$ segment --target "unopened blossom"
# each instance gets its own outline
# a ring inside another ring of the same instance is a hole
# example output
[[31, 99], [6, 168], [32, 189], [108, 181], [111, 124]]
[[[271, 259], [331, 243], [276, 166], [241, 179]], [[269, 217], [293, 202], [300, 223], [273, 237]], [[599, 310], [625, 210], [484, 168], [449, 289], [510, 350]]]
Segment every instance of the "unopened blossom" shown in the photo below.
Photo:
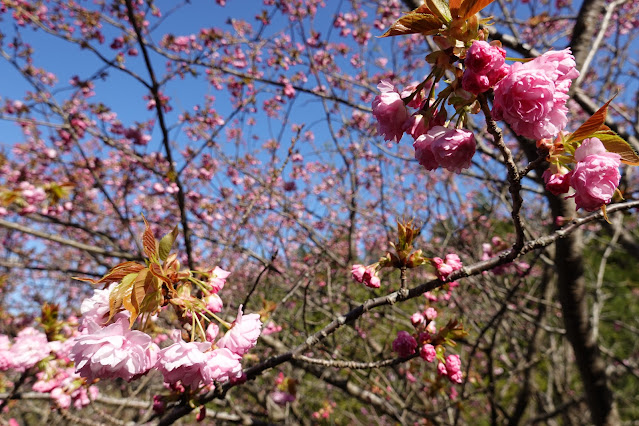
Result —
[[351, 273], [354, 280], [360, 283], [362, 283], [371, 288], [379, 288], [381, 285], [381, 281], [377, 274], [376, 268], [372, 266], [367, 267], [363, 265], [355, 264], [357, 265], [353, 265]]
[[205, 353], [211, 346], [211, 342], [186, 342], [181, 339], [177, 339], [175, 343], [163, 349], [159, 352], [155, 366], [163, 375], [165, 383], [175, 384], [179, 381], [183, 385], [192, 389], [197, 389], [204, 381], [202, 370], [207, 361], [207, 356]]
[[375, 97], [372, 103], [373, 115], [377, 121], [377, 129], [379, 134], [383, 136], [385, 140], [399, 142], [403, 134], [404, 125], [409, 117], [408, 111], [402, 99], [400, 94], [390, 82], [383, 80], [377, 86], [381, 93]]
[[249, 351], [255, 345], [260, 334], [262, 325], [259, 314], [255, 314], [243, 315], [242, 310], [242, 304], [238, 309], [238, 314], [232, 326], [217, 343], [218, 348], [226, 348], [238, 355], [243, 355]]
[[464, 63], [466, 67], [462, 79], [462, 88], [474, 94], [483, 93], [493, 86], [500, 80], [508, 74], [509, 67], [505, 63], [505, 58], [506, 54], [505, 50], [498, 46], [492, 45], [484, 41], [474, 41], [473, 45], [468, 49]]
[[468, 50], [463, 64], [471, 71], [477, 74], [486, 75], [491, 71], [499, 68], [504, 64], [506, 53], [504, 49], [498, 46], [492, 45], [484, 41], [480, 41], [476, 40]]
[[364, 282], [363, 281], [364, 274], [366, 273], [366, 266], [360, 264], [356, 264], [352, 266], [352, 270], [351, 273], [354, 280], [360, 283]]
[[550, 168], [543, 172], [542, 178], [544, 179], [546, 189], [550, 192], [555, 195], [560, 195], [568, 192], [570, 188], [570, 179], [572, 175], [572, 172], [569, 172], [566, 168], [562, 168], [559, 172], [554, 173]]
[[218, 325], [214, 323], [210, 323], [207, 327], [205, 335], [207, 341], [212, 343], [214, 341], [217, 336], [219, 332], [219, 327]]
[[414, 354], [416, 349], [418, 345], [416, 340], [412, 335], [405, 331], [398, 331], [397, 338], [393, 341], [392, 346], [393, 351], [397, 353], [401, 357], [407, 357]]
[[88, 322], [87, 327], [87, 333], [76, 337], [74, 345], [69, 356], [74, 361], [77, 373], [91, 381], [97, 378], [121, 378], [130, 381], [146, 373], [155, 363], [157, 355], [157, 349], [150, 336], [145, 333], [134, 330], [129, 330], [129, 321], [122, 316], [114, 323], [102, 328], [94, 322]]
[[553, 137], [559, 133], [567, 124], [567, 109], [565, 105], [568, 98], [567, 93], [573, 79], [579, 75], [576, 70], [574, 58], [570, 53], [569, 48], [561, 51], [547, 53], [526, 63], [516, 63], [511, 66], [508, 75], [495, 85], [494, 93], [493, 118], [504, 121], [510, 125], [517, 134], [536, 140]]
[[437, 316], [438, 314], [436, 309], [431, 307], [428, 307], [424, 312], [424, 316], [430, 321], [431, 321], [438, 317]]
[[414, 313], [411, 317], [411, 322], [414, 327], [417, 327], [423, 323], [425, 318], [424, 317], [421, 313]]
[[459, 256], [453, 253], [446, 254], [445, 260], [438, 257], [433, 258], [432, 261], [433, 264], [437, 269], [440, 279], [445, 279], [453, 272], [462, 268], [462, 264]]
[[374, 288], [379, 288], [381, 285], [381, 281], [379, 277], [375, 268], [369, 267], [366, 271], [363, 278], [363, 282], [367, 287]]
[[32, 367], [49, 355], [50, 351], [47, 338], [45, 334], [31, 327], [28, 327], [19, 332], [10, 350], [12, 356], [11, 363], [13, 368], [19, 371], [24, 371]]
[[421, 347], [420, 352], [420, 357], [428, 362], [431, 362], [435, 360], [436, 356], [436, 352], [435, 347], [431, 344], [426, 344]]
[[588, 211], [594, 211], [599, 209], [610, 202], [620, 181], [620, 155], [615, 153], [607, 152], [601, 141], [597, 137], [584, 140], [573, 156], [577, 162], [570, 178], [570, 184], [575, 190], [574, 196], [577, 208], [582, 208]]
[[212, 312], [215, 313], [221, 312], [223, 308], [223, 302], [219, 295], [214, 293], [207, 296], [203, 299], [204, 302], [207, 309]]

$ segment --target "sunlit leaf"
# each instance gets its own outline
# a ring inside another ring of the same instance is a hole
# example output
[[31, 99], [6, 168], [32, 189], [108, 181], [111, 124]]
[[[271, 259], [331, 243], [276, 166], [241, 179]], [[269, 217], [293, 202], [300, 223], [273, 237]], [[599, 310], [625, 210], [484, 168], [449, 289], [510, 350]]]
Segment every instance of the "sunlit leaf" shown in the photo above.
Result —
[[568, 137], [567, 142], [577, 142], [585, 139], [591, 137], [593, 133], [597, 132], [605, 122], [607, 111], [608, 106], [614, 97], [608, 101], [574, 132]]
[[109, 284], [120, 281], [126, 276], [130, 274], [139, 272], [140, 270], [144, 269], [144, 266], [138, 263], [131, 261], [127, 261], [117, 265], [113, 268], [104, 276], [98, 280], [96, 280], [89, 278], [77, 277], [73, 277], [73, 279], [85, 282], [89, 282], [93, 284]]
[[143, 234], [143, 245], [144, 251], [146, 255], [150, 260], [157, 257], [158, 244], [150, 228], [150, 226], [146, 219], [142, 215], [145, 225], [145, 230]]
[[109, 295], [109, 305], [110, 309], [109, 320], [123, 307], [130, 312], [134, 310], [130, 303], [131, 291], [135, 280], [139, 273], [132, 273], [125, 276], [111, 291]]
[[619, 154], [621, 157], [621, 162], [630, 165], [639, 166], [639, 155], [634, 150], [631, 145], [620, 136], [611, 131], [599, 131], [592, 134], [592, 137], [596, 137], [601, 140], [607, 151]]
[[171, 250], [176, 239], [178, 234], [178, 229], [176, 225], [172, 231], [163, 236], [161, 240], [160, 239], [158, 254], [159, 252], [159, 258], [162, 262], [166, 260]]
[[[459, 8], [451, 6], [450, 8], [452, 15], [465, 20], [473, 16], [480, 11], [493, 2], [495, 0], [461, 0], [461, 5], [460, 3]], [[451, 3], [457, 3], [456, 1]]]
[[429, 9], [432, 14], [438, 17], [441, 21], [446, 22], [450, 22], [452, 19], [448, 3], [446, 0], [425, 0], [425, 4]]
[[396, 21], [381, 37], [385, 37], [420, 33], [428, 35], [433, 35], [439, 32], [442, 27], [443, 22], [436, 16], [430, 13], [423, 13], [414, 11], [406, 14]]

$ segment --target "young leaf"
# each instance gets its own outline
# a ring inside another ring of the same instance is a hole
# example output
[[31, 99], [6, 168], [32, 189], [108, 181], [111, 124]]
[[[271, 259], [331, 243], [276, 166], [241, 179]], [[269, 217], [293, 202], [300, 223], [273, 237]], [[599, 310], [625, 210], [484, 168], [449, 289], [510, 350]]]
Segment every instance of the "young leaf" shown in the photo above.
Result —
[[[461, 2], [457, 1], [451, 2], [450, 9], [453, 17], [457, 17], [465, 20], [470, 18], [490, 4], [495, 0], [461, 0]], [[458, 3], [462, 3], [457, 6]]]
[[149, 224], [143, 215], [142, 215], [145, 225], [145, 230], [143, 234], [143, 245], [144, 251], [146, 255], [149, 259], [153, 259], [157, 257], [158, 244], [150, 228]]
[[592, 136], [596, 132], [601, 129], [601, 126], [604, 125], [607, 113], [607, 109], [609, 104], [615, 98], [613, 97], [607, 102], [585, 122], [574, 132], [569, 136], [566, 142], [577, 142], [583, 140]]
[[425, 0], [425, 4], [428, 8], [432, 14], [436, 15], [441, 21], [446, 22], [451, 22], [452, 18], [450, 11], [448, 2], [445, 0]]
[[159, 259], [164, 262], [167, 258], [176, 239], [178, 234], [178, 229], [176, 225], [172, 231], [163, 236], [159, 244]]
[[421, 33], [427, 35], [432, 35], [437, 34], [442, 27], [442, 21], [437, 17], [430, 13], [423, 13], [414, 11], [406, 14], [396, 21], [380, 38], [383, 37]]
[[123, 278], [120, 283], [115, 286], [109, 295], [109, 305], [110, 309], [109, 320], [117, 313], [122, 306], [127, 310], [131, 312], [130, 305], [130, 296], [134, 281], [138, 275], [138, 273], [130, 273]]
[[599, 131], [592, 134], [592, 137], [596, 137], [600, 139], [607, 151], [619, 154], [621, 157], [621, 162], [630, 165], [639, 166], [639, 155], [634, 150], [628, 142], [612, 131]]
[[114, 282], [119, 282], [126, 276], [130, 274], [139, 272], [140, 270], [144, 269], [144, 266], [135, 262], [131, 261], [127, 261], [117, 265], [113, 268], [104, 276], [98, 280], [90, 279], [92, 278], [72, 277], [74, 279], [85, 282], [89, 282], [93, 284], [99, 284], [103, 283], [108, 285]]

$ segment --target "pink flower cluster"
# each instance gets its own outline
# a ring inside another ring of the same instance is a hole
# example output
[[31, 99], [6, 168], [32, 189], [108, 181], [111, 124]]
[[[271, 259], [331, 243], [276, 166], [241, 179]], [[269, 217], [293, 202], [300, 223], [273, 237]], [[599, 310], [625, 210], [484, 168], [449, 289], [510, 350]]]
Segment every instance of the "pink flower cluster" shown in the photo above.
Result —
[[463, 380], [463, 374], [461, 371], [461, 363], [460, 359], [458, 355], [450, 355], [446, 357], [445, 364], [440, 362], [438, 365], [438, 374], [447, 376], [452, 382], [461, 384]]
[[[96, 290], [93, 296], [82, 303], [82, 334], [75, 337], [74, 344], [70, 351], [69, 358], [75, 362], [76, 372], [91, 381], [97, 378], [120, 378], [127, 381], [133, 380], [147, 373], [152, 369], [157, 369], [163, 374], [165, 382], [176, 388], [188, 387], [194, 390], [204, 386], [212, 385], [214, 381], [225, 381], [238, 378], [242, 375], [241, 358], [255, 345], [260, 334], [262, 325], [258, 314], [243, 315], [241, 305], [237, 316], [227, 332], [215, 342], [219, 329], [213, 322], [206, 328], [206, 342], [186, 342], [181, 339], [180, 332], [176, 331], [173, 338], [175, 343], [161, 350], [148, 334], [138, 331], [129, 329], [128, 312], [117, 313], [110, 323], [106, 323], [109, 312], [109, 295], [112, 288], [104, 290]], [[216, 293], [224, 287], [228, 272], [216, 267], [207, 273], [208, 279], [206, 286], [212, 293], [204, 297], [203, 302], [209, 312], [219, 312], [221, 308], [221, 300]]]
[[365, 266], [360, 264], [356, 264], [352, 266], [352, 276], [355, 281], [359, 283], [364, 283], [367, 287], [374, 288], [379, 288], [381, 284], [380, 278], [378, 277], [376, 267], [373, 265], [369, 266]]
[[508, 74], [509, 66], [505, 64], [506, 53], [504, 49], [496, 45], [492, 45], [484, 41], [474, 41], [473, 45], [468, 49], [464, 63], [466, 67], [462, 80], [462, 88], [470, 93], [477, 94], [485, 92], [496, 84]]
[[453, 253], [446, 254], [445, 260], [438, 257], [433, 258], [432, 261], [433, 265], [437, 268], [437, 272], [440, 279], [444, 280], [453, 272], [462, 268], [463, 266], [461, 261], [458, 255]]
[[516, 134], [536, 140], [553, 137], [559, 133], [567, 124], [567, 109], [565, 105], [568, 98], [567, 94], [573, 79], [577, 78], [579, 73], [576, 69], [575, 61], [568, 48], [564, 50], [548, 52], [526, 63], [516, 63], [511, 66], [508, 75], [496, 84], [494, 91], [493, 117], [498, 120], [503, 120], [511, 126]]
[[470, 167], [472, 158], [476, 149], [476, 142], [474, 136], [471, 132], [461, 129], [451, 129], [440, 126], [436, 126], [419, 136], [414, 142], [415, 156], [419, 163], [428, 170], [434, 170], [441, 166], [452, 172], [459, 172]]
[[92, 385], [87, 387], [83, 385], [84, 380], [75, 372], [73, 368], [67, 368], [63, 369], [59, 369], [52, 377], [48, 377], [45, 371], [37, 373], [38, 381], [35, 382], [32, 388], [34, 391], [42, 393], [49, 393], [51, 397], [60, 408], [67, 409], [72, 405], [77, 409], [89, 405], [91, 401], [96, 399], [99, 393], [98, 387]]
[[[433, 308], [429, 306], [423, 313], [419, 312], [414, 313], [411, 317], [411, 322], [415, 328], [415, 334], [413, 335], [405, 331], [399, 331], [396, 338], [392, 344], [393, 351], [397, 353], [399, 357], [409, 357], [415, 354], [418, 347], [419, 347], [418, 355], [427, 362], [434, 362], [438, 356], [437, 352], [444, 349], [438, 343], [436, 347], [433, 343], [439, 340], [434, 320], [437, 316], [437, 311]], [[463, 375], [460, 369], [461, 363], [458, 355], [450, 355], [446, 358], [445, 363], [439, 362], [437, 367], [440, 375], [446, 375], [452, 382], [461, 383]]]
[[31, 327], [27, 327], [20, 331], [12, 344], [8, 336], [4, 335], [0, 335], [0, 371], [5, 371], [11, 369], [22, 372], [34, 366], [40, 361], [49, 355], [52, 350], [45, 334]]
[[569, 192], [570, 186], [576, 191], [570, 198], [574, 197], [578, 209], [582, 208], [587, 211], [596, 211], [606, 204], [610, 203], [620, 180], [619, 166], [621, 158], [619, 154], [608, 152], [599, 138], [594, 137], [584, 140], [580, 146], [575, 150], [574, 157], [576, 164], [572, 172], [564, 167], [552, 167], [544, 172], [543, 177], [547, 188], [551, 193], [558, 195]]
[[[484, 261], [493, 257], [498, 253], [509, 248], [509, 245], [499, 237], [497, 235], [491, 239], [491, 243], [482, 243], [482, 253], [481, 260]], [[496, 275], [500, 275], [508, 271], [513, 272], [520, 276], [522, 276], [529, 270], [530, 266], [527, 262], [516, 261], [506, 264], [500, 265], [492, 269], [491, 272]], [[489, 272], [484, 271], [484, 275]]]

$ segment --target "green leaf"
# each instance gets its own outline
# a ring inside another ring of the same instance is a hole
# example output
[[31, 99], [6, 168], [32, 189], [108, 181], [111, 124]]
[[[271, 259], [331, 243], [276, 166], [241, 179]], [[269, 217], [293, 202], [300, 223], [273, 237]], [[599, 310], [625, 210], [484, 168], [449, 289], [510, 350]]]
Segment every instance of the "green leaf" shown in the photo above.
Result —
[[110, 309], [109, 320], [118, 312], [121, 307], [123, 307], [131, 313], [133, 309], [130, 303], [130, 297], [134, 282], [138, 275], [138, 273], [132, 273], [125, 276], [119, 284], [114, 287], [109, 296], [109, 305]]
[[567, 143], [574, 142], [578, 142], [587, 138], [592, 137], [593, 133], [597, 132], [604, 125], [607, 113], [608, 106], [614, 98], [614, 97], [607, 102], [574, 132], [566, 140]]
[[428, 35], [433, 35], [438, 33], [442, 27], [443, 23], [439, 18], [431, 13], [425, 13], [413, 11], [406, 14], [396, 21], [380, 38], [383, 37], [420, 33]]
[[425, 4], [428, 8], [432, 14], [436, 15], [441, 21], [446, 22], [451, 22], [452, 18], [449, 6], [448, 1], [444, 0], [425, 0]]
[[172, 231], [163, 236], [159, 244], [159, 258], [162, 262], [166, 260], [170, 252], [179, 232], [177, 226], [175, 226]]
[[611, 130], [599, 131], [592, 134], [592, 137], [596, 137], [600, 139], [607, 151], [619, 154], [621, 157], [621, 162], [630, 165], [639, 166], [639, 155], [634, 150], [629, 143], [620, 136]]

